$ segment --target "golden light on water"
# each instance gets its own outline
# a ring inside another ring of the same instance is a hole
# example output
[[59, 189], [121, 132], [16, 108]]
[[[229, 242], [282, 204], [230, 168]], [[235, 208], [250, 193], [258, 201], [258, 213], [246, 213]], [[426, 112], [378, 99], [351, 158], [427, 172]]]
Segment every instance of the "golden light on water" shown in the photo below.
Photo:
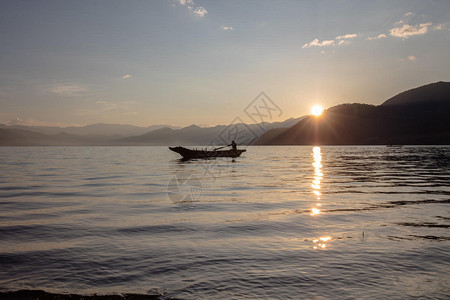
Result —
[[320, 209], [316, 208], [312, 208], [312, 212], [311, 215], [316, 215], [320, 214]]
[[319, 105], [316, 105], [311, 108], [311, 114], [315, 116], [320, 116], [324, 110], [324, 108], [323, 107]]
[[332, 238], [329, 236], [325, 236], [327, 237], [321, 237], [318, 239], [314, 239], [313, 242], [314, 244], [313, 249], [317, 249], [321, 248], [324, 249], [328, 246], [327, 245], [325, 242], [331, 241]]
[[[311, 186], [313, 189], [313, 193], [316, 197], [317, 202], [315, 206], [321, 206], [320, 200], [322, 195], [320, 191], [321, 187], [321, 180], [323, 179], [322, 166], [322, 162], [321, 164], [322, 158], [321, 151], [320, 147], [314, 147], [313, 150], [313, 158], [314, 160], [312, 164], [314, 168], [314, 175], [313, 180]], [[311, 209], [311, 215], [319, 215], [321, 212], [319, 208], [315, 207]]]
[[[315, 207], [311, 208], [311, 216], [316, 216], [320, 214], [322, 209], [318, 208], [322, 206], [321, 199], [322, 193], [320, 192], [321, 186], [321, 182], [324, 176], [322, 169], [323, 165], [322, 164], [322, 155], [320, 147], [313, 147], [313, 161], [312, 165], [314, 168], [314, 175], [311, 186], [312, 188], [312, 192], [315, 196], [316, 200]], [[327, 243], [333, 239], [329, 236], [322, 236], [313, 240], [313, 249], [318, 250], [327, 248]]]

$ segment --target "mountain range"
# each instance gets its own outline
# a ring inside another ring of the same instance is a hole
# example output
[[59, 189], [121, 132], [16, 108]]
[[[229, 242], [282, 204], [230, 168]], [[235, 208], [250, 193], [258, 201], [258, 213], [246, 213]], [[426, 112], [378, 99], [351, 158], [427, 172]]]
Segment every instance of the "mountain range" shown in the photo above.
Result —
[[[235, 138], [239, 144], [249, 144], [266, 131], [275, 128], [286, 128], [295, 124], [303, 118], [292, 118], [281, 122], [250, 124], [239, 123], [230, 125], [220, 125], [213, 127], [201, 127], [194, 125], [182, 128], [166, 125], [155, 125], [148, 127], [141, 127], [129, 125], [109, 124], [94, 124], [81, 127], [54, 127], [13, 125], [9, 126], [0, 123], [0, 146], [118, 146], [137, 145], [141, 146], [150, 145], [225, 145]], [[239, 127], [239, 137], [234, 134]]]
[[85, 136], [115, 136], [119, 138], [127, 136], [144, 134], [151, 131], [167, 127], [167, 128], [178, 129], [181, 127], [177, 127], [168, 125], [154, 125], [147, 127], [142, 127], [130, 125], [97, 123], [84, 126], [71, 126], [67, 127], [47, 126], [29, 126], [19, 125], [13, 124], [6, 127], [11, 128], [20, 129], [50, 135], [54, 135], [62, 133]]
[[113, 124], [94, 124], [81, 127], [56, 127], [8, 125], [0, 124], [0, 146], [90, 146], [165, 145], [181, 145], [185, 146], [202, 145], [224, 145], [235, 139], [238, 144], [273, 145], [342, 145], [437, 144], [450, 144], [450, 83], [441, 81], [406, 91], [387, 100], [380, 105], [372, 105], [357, 103], [340, 104], [325, 110], [321, 116], [306, 116], [273, 123], [219, 125], [212, 127], [201, 127], [194, 125], [182, 128], [166, 125], [155, 125], [147, 127]]
[[437, 82], [403, 92], [387, 100], [378, 106], [358, 103], [343, 104], [332, 107], [323, 112], [321, 116], [308, 116], [289, 128], [280, 128], [267, 131], [254, 144], [259, 145], [352, 145], [431, 144], [450, 144], [450, 82]]

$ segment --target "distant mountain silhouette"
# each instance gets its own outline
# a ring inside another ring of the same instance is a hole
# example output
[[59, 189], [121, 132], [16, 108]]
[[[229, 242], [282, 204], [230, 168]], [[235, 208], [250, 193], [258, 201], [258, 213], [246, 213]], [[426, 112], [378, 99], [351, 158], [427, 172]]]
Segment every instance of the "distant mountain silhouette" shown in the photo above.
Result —
[[167, 125], [154, 125], [147, 127], [142, 127], [130, 125], [116, 124], [109, 124], [97, 123], [84, 126], [57, 127], [55, 126], [37, 126], [11, 125], [7, 127], [26, 130], [50, 135], [53, 135], [64, 132], [66, 133], [84, 136], [102, 136], [100, 135], [109, 136], [113, 136], [112, 135], [125, 137], [126, 136], [137, 135], [146, 133], [155, 130], [166, 127], [176, 129], [180, 127], [176, 127]]
[[[228, 126], [220, 125], [213, 127], [200, 127], [196, 125], [192, 125], [181, 129], [171, 126], [154, 125], [147, 128], [128, 125], [106, 124], [94, 124], [81, 127], [60, 127], [24, 126], [18, 125], [8, 126], [0, 124], [0, 146], [98, 146], [127, 145], [207, 145], [224, 144], [223, 139], [219, 139], [220, 134], [227, 130]], [[280, 122], [245, 125], [245, 127], [251, 129], [243, 134], [254, 135], [253, 138], [263, 134], [267, 130], [277, 127], [288, 127], [298, 122], [302, 118], [297, 118]]]
[[16, 128], [11, 128], [4, 125], [0, 125], [0, 146], [79, 146], [90, 145], [94, 146], [99, 145], [107, 145], [112, 137], [118, 137], [116, 136], [81, 136], [63, 132], [53, 135], [49, 135], [27, 130]]
[[328, 109], [319, 117], [310, 116], [300, 121], [292, 127], [284, 129], [276, 129], [268, 131], [254, 143], [260, 145], [350, 145], [373, 144], [450, 144], [450, 82], [437, 82], [401, 93], [389, 99], [379, 106], [363, 104], [342, 104]]
[[206, 128], [202, 128], [195, 125], [192, 125], [181, 129], [175, 130], [168, 128], [163, 128], [141, 135], [123, 138], [114, 141], [113, 144], [124, 145], [206, 145], [211, 138], [211, 135], [218, 134], [219, 130], [217, 127]]
[[20, 146], [35, 145], [39, 145], [46, 142], [45, 141], [50, 138], [46, 135], [30, 131], [14, 128], [10, 128], [4, 125], [0, 125], [0, 145], [5, 146]]
[[[116, 145], [182, 145], [186, 146], [203, 145], [221, 145], [232, 142], [224, 134], [229, 127], [225, 125], [220, 125], [213, 127], [200, 127], [196, 125], [193, 125], [179, 129], [173, 130], [168, 128], [164, 128], [141, 135], [114, 140], [112, 143]], [[246, 130], [240, 136], [241, 140], [254, 140], [268, 130], [278, 127], [287, 127], [291, 126], [303, 118], [291, 119], [281, 122], [253, 124], [237, 124]]]

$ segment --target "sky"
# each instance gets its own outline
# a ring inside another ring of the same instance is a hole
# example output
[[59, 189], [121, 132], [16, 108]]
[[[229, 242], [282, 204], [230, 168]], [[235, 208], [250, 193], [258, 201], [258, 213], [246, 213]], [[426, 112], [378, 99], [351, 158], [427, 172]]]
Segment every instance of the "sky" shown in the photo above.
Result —
[[78, 126], [96, 123], [127, 124], [142, 126], [161, 124], [179, 126], [195, 124], [202, 126], [227, 125], [237, 118], [253, 124], [245, 110], [263, 92], [279, 110], [264, 121], [279, 121], [308, 114], [312, 106], [319, 104], [326, 108], [342, 103], [365, 103], [377, 105], [400, 92], [429, 83], [450, 80], [450, 0], [329, 1], [177, 0], [1, 0], [0, 5], [0, 124]]

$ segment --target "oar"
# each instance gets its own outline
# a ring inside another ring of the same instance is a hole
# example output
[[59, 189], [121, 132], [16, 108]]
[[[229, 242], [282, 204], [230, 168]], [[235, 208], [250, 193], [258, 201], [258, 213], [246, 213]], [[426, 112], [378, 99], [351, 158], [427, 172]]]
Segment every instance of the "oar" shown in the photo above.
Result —
[[215, 148], [211, 151], [215, 151], [229, 146], [227, 145], [228, 146], [217, 147], [219, 148]]

